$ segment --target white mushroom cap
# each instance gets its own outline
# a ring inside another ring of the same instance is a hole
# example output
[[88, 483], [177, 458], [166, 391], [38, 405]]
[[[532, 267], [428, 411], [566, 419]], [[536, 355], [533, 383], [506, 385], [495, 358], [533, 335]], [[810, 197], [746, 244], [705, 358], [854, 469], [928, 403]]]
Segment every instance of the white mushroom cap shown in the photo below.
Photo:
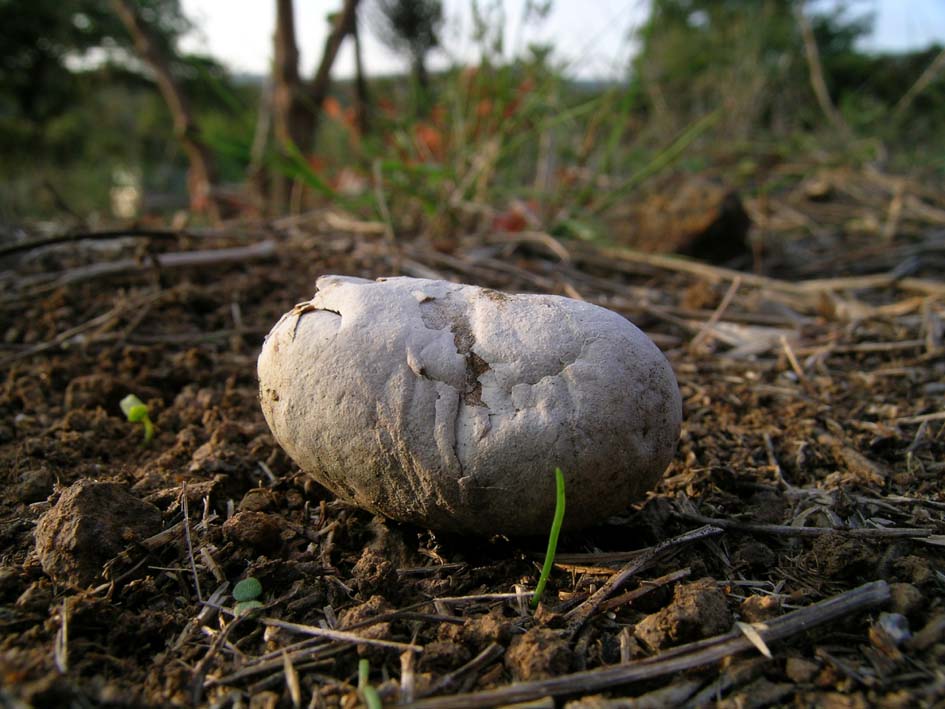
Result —
[[487, 289], [441, 281], [406, 278], [369, 280], [329, 275], [318, 279], [316, 297], [286, 313], [268, 336], [258, 362], [262, 408], [275, 437], [297, 464], [338, 496], [373, 512], [442, 530], [488, 534], [546, 534], [555, 506], [554, 468], [561, 467], [567, 480], [567, 527], [597, 524], [642, 497], [657, 481], [673, 456], [681, 420], [680, 396], [673, 372], [662, 353], [641, 331], [617, 313], [583, 302], [550, 295], [509, 295]]

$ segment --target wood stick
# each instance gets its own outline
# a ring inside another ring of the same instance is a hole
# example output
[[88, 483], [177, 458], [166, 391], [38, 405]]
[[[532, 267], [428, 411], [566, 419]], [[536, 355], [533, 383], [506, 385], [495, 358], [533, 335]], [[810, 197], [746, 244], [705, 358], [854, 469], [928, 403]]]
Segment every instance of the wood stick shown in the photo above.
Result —
[[916, 81], [899, 100], [894, 108], [892, 118], [893, 125], [898, 123], [906, 112], [911, 106], [915, 98], [931, 84], [945, 68], [945, 49], [943, 49], [926, 68]]
[[262, 617], [259, 620], [266, 625], [282, 628], [290, 631], [337, 641], [361, 645], [361, 644], [405, 650], [416, 652], [422, 652], [422, 646], [406, 643], [369, 638], [350, 632], [325, 629], [319, 627], [288, 622], [276, 618]]
[[797, 6], [796, 11], [797, 21], [801, 32], [809, 74], [810, 83], [819, 105], [826, 117], [845, 138], [851, 137], [850, 129], [831, 100], [824, 76], [820, 55], [813, 29], [801, 6]]
[[26, 240], [0, 246], [0, 257], [53, 245], [68, 243], [74, 243], [87, 240], [111, 240], [123, 238], [138, 238], [177, 239], [196, 235], [189, 232], [158, 229], [146, 229], [130, 228], [113, 230], [68, 233]]
[[495, 661], [503, 655], [505, 651], [503, 647], [497, 643], [492, 642], [474, 658], [460, 667], [444, 675], [425, 692], [425, 696], [455, 689], [461, 679], [471, 672], [477, 672]]
[[111, 325], [127, 312], [146, 307], [162, 296], [161, 292], [148, 294], [143, 297], [121, 303], [112, 309], [81, 324], [68, 329], [59, 333], [50, 340], [32, 345], [26, 349], [0, 359], [0, 367], [6, 367], [14, 362], [58, 347], [63, 345], [73, 338], [84, 333], [89, 330]]
[[[893, 287], [940, 296], [945, 295], [945, 283], [916, 278], [897, 278], [895, 274], [884, 273], [862, 276], [812, 279], [796, 283], [722, 267], [715, 266], [684, 257], [671, 255], [646, 253], [627, 248], [594, 246], [596, 256], [602, 256], [611, 261], [611, 266], [616, 267], [620, 262], [642, 264], [657, 268], [685, 273], [704, 278], [710, 282], [733, 281], [739, 277], [743, 284], [784, 294], [802, 296], [834, 290], [849, 290]], [[590, 249], [572, 246], [571, 255], [579, 262], [583, 260]]]
[[825, 527], [797, 527], [786, 525], [758, 524], [728, 519], [708, 517], [694, 513], [686, 512], [677, 512], [678, 516], [693, 521], [721, 528], [756, 533], [786, 536], [811, 537], [832, 534], [840, 534], [848, 536], [878, 538], [896, 538], [900, 537], [919, 538], [929, 537], [933, 531], [928, 528], [847, 528]]
[[640, 586], [637, 588], [610, 599], [599, 606], [602, 611], [608, 611], [635, 600], [665, 585], [669, 584], [687, 577], [691, 574], [691, 569], [687, 567], [664, 575], [655, 579], [641, 581]]
[[920, 424], [925, 422], [941, 420], [945, 420], [945, 411], [936, 412], [922, 415], [896, 418], [892, 422], [896, 424]]
[[722, 533], [722, 528], [707, 525], [665, 541], [653, 547], [637, 558], [630, 561], [602, 585], [599, 589], [580, 605], [568, 612], [564, 617], [568, 622], [568, 633], [572, 638], [596, 610], [601, 606], [611, 593], [617, 589], [632, 576], [655, 561], [662, 554], [681, 545]]
[[727, 309], [731, 303], [737, 291], [741, 284], [741, 278], [737, 277], [732, 281], [730, 286], [718, 306], [692, 339], [690, 346], [690, 351], [696, 351], [703, 340], [712, 335], [713, 329]]
[[[546, 680], [516, 683], [505, 687], [481, 692], [429, 698], [402, 705], [407, 709], [459, 709], [485, 707], [528, 701], [545, 697], [592, 693], [644, 680], [652, 680], [717, 662], [731, 655], [755, 648], [751, 641], [737, 631], [703, 641], [685, 645], [657, 656], [639, 661], [578, 672]], [[767, 645], [795, 636], [810, 629], [887, 602], [891, 594], [886, 581], [875, 581], [790, 613], [767, 623], [767, 628], [757, 630]]]
[[22, 279], [21, 286], [59, 287], [117, 275], [132, 275], [144, 273], [154, 268], [165, 270], [179, 268], [211, 266], [272, 258], [276, 253], [275, 241], [267, 239], [249, 246], [203, 250], [175, 252], [154, 255], [152, 262], [144, 262], [131, 258], [108, 262], [93, 264], [69, 270], [57, 276], [50, 274], [42, 274]]

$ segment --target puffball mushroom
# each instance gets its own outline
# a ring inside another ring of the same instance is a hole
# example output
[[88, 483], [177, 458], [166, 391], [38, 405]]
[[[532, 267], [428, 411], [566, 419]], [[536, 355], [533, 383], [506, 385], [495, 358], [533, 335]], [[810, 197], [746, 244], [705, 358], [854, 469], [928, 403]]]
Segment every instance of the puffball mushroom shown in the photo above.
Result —
[[672, 368], [655, 344], [625, 318], [600, 306], [552, 295], [515, 295], [443, 281], [400, 277], [374, 280], [326, 275], [318, 279], [316, 296], [285, 314], [268, 335], [258, 361], [261, 407], [275, 438], [296, 463], [337, 496], [374, 513], [443, 531], [488, 535], [546, 534], [555, 510], [555, 467], [564, 469], [567, 483], [566, 528], [597, 524], [641, 498], [657, 482], [673, 456], [681, 423], [681, 399]]

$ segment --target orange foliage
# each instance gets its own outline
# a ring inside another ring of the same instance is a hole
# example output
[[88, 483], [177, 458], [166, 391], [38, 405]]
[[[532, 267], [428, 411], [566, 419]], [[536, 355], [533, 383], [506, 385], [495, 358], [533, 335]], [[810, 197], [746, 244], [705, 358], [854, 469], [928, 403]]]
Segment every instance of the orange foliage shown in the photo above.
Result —
[[414, 140], [420, 154], [428, 154], [437, 160], [442, 160], [445, 155], [444, 142], [442, 134], [440, 130], [431, 124], [424, 122], [419, 122], [414, 125]]
[[324, 99], [323, 110], [326, 115], [335, 120], [342, 120], [343, 112], [341, 104], [335, 97], [330, 96]]
[[398, 110], [393, 101], [386, 97], [379, 97], [377, 100], [377, 107], [379, 110], [385, 117], [393, 119], [398, 115]]
[[524, 231], [537, 225], [538, 221], [537, 213], [539, 206], [535, 201], [531, 200], [524, 202], [516, 200], [508, 206], [505, 210], [494, 215], [492, 222], [492, 226], [495, 230], [514, 233]]
[[493, 110], [493, 101], [490, 99], [482, 99], [477, 103], [476, 110], [476, 116], [481, 119], [489, 117]]

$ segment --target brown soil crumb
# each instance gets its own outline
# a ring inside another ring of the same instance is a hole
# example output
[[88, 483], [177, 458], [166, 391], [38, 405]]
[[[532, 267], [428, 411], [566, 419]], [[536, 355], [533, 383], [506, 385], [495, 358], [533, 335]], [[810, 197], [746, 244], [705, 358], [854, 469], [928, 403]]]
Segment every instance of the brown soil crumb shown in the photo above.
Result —
[[161, 514], [158, 508], [137, 498], [122, 486], [115, 483], [81, 480], [63, 492], [58, 501], [37, 523], [35, 535], [37, 552], [43, 570], [58, 582], [81, 587], [103, 581], [102, 568], [105, 563], [134, 544], [160, 531], [161, 525]]
[[506, 656], [505, 664], [515, 679], [522, 681], [538, 680], [560, 675], [569, 671], [572, 659], [572, 652], [567, 642], [559, 633], [549, 629], [533, 628], [524, 634], [513, 638]]
[[671, 603], [664, 609], [647, 617], [636, 626], [635, 635], [652, 649], [657, 650], [729, 631], [733, 623], [733, 618], [728, 608], [725, 596], [713, 578], [703, 578], [694, 582], [678, 585]]

